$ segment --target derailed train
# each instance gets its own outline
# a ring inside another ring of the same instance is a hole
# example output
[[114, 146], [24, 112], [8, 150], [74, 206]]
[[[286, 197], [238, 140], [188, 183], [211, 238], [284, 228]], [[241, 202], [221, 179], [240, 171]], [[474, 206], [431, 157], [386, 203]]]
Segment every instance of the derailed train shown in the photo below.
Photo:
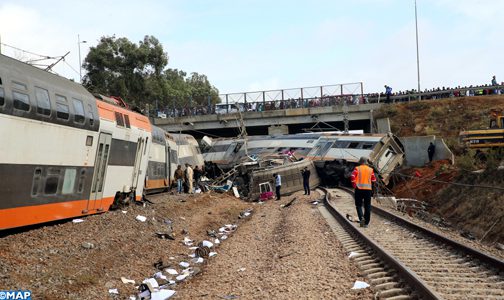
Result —
[[108, 211], [114, 204], [128, 200], [139, 201], [145, 191], [163, 190], [170, 186], [173, 173], [178, 162], [177, 153], [180, 147], [194, 147], [195, 139], [190, 145], [178, 146], [173, 136], [151, 125], [149, 119], [141, 114], [129, 110], [121, 99], [102, 96], [94, 96], [81, 85], [0, 54], [0, 154], [0, 230]]
[[391, 134], [347, 134], [335, 133], [312, 133], [271, 136], [257, 136], [249, 137], [245, 143], [245, 139], [238, 139], [222, 138], [213, 140], [207, 137], [203, 139], [205, 145], [203, 156], [206, 161], [215, 163], [224, 170], [228, 169], [243, 160], [246, 156], [264, 158], [279, 156], [285, 156], [291, 152], [296, 159], [308, 159], [314, 162], [321, 180], [324, 185], [332, 186], [341, 184], [348, 185], [350, 174], [354, 167], [362, 156], [368, 157], [371, 163], [382, 182], [386, 184], [395, 168], [403, 164], [404, 156], [404, 148], [399, 139]]

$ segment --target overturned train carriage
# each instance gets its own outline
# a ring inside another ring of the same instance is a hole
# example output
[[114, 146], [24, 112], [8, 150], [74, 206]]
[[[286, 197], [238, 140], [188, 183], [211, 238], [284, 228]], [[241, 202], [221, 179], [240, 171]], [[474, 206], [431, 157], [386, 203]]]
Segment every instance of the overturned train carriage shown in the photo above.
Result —
[[363, 135], [353, 135], [321, 136], [307, 157], [314, 162], [320, 175], [322, 183], [327, 186], [344, 185], [350, 185], [349, 177], [353, 169], [358, 163], [360, 157], [367, 157], [377, 176], [383, 183], [388, 184], [391, 174], [397, 167], [401, 166], [404, 160], [404, 148], [398, 138], [391, 134], [365, 134]]
[[[257, 136], [249, 137], [246, 144], [248, 156], [263, 158], [277, 154], [284, 154], [288, 151], [292, 153], [296, 159], [308, 159], [314, 162], [322, 184], [329, 186], [341, 185], [349, 185], [349, 176], [361, 156], [368, 157], [378, 176], [387, 185], [390, 175], [396, 167], [402, 165], [404, 158], [404, 149], [398, 138], [390, 134], [353, 134], [331, 133], [308, 133], [306, 134], [298, 134], [274, 136]], [[224, 170], [231, 168], [245, 158], [245, 141], [241, 139], [217, 139], [213, 140], [206, 138], [203, 155], [206, 161], [215, 163]]]

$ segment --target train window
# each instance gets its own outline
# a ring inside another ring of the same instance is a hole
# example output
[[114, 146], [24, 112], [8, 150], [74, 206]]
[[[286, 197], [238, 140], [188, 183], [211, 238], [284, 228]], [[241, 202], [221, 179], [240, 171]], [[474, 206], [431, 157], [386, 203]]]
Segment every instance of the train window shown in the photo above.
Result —
[[148, 141], [149, 138], [147, 137], [144, 144], [144, 156], [146, 153]]
[[42, 169], [40, 168], [36, 168], [34, 172], [33, 182], [32, 187], [32, 191], [31, 193], [32, 197], [37, 195], [39, 193], [40, 183], [42, 179]]
[[127, 128], [131, 128], [130, 123], [129, 117], [128, 115], [124, 115], [124, 118], [125, 124]]
[[93, 136], [87, 136], [86, 141], [86, 146], [92, 146], [93, 142]]
[[76, 169], [72, 168], [70, 169], [65, 169], [62, 190], [62, 194], [70, 194], [74, 193], [75, 182], [76, 176]]
[[350, 142], [350, 145], [349, 143], [348, 148], [354, 149], [358, 148], [359, 142]]
[[37, 87], [35, 87], [35, 95], [37, 103], [37, 113], [43, 115], [49, 116], [51, 112], [51, 109], [49, 95], [47, 90]]
[[27, 90], [27, 86], [25, 84], [13, 81], [12, 82], [12, 86], [15, 90], [16, 89], [20, 90], [25, 91]]
[[2, 85], [2, 80], [0, 76], [0, 85]]
[[118, 126], [124, 127], [124, 122], [123, 115], [120, 113], [119, 112], [115, 112], [115, 116], [117, 125]]
[[362, 145], [362, 149], [372, 149], [375, 145], [375, 143], [363, 143]]
[[70, 113], [69, 112], [69, 106], [66, 104], [68, 103], [66, 97], [60, 95], [56, 95], [57, 103], [56, 101], [57, 114], [57, 118], [65, 120], [68, 120], [69, 118]]
[[28, 111], [30, 110], [30, 106], [29, 97], [27, 94], [21, 93], [14, 91], [13, 90], [14, 108], [15, 108], [19, 110]]
[[86, 171], [87, 170], [83, 169], [80, 171], [80, 175], [78, 185], [77, 193], [78, 193], [82, 194], [84, 190], [84, 187]]
[[3, 106], [5, 101], [4, 89], [0, 87], [0, 106]]
[[94, 118], [92, 106], [89, 103], [88, 105], [88, 116], [90, 125], [93, 126], [94, 124]]
[[74, 110], [75, 108], [74, 121], [77, 123], [81, 123], [82, 125], [85, 121], [85, 115], [83, 103], [81, 100], [74, 98], [72, 98], [73, 102]]
[[53, 195], [57, 193], [58, 189], [59, 181], [61, 170], [59, 169], [53, 168], [49, 168], [48, 171], [48, 175], [46, 176], [45, 183], [44, 194], [47, 195]]

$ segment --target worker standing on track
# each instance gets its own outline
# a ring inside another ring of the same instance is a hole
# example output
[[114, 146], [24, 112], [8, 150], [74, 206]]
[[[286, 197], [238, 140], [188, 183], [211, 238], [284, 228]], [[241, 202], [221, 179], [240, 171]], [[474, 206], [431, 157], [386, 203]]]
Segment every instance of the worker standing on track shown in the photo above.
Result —
[[[356, 167], [352, 173], [351, 177], [351, 181], [353, 186], [355, 190], [355, 203], [358, 216], [361, 227], [367, 228], [370, 221], [371, 205], [372, 190], [372, 186], [373, 182], [376, 182], [376, 178], [373, 169], [367, 165], [368, 158], [362, 156], [359, 161], [359, 166]], [[364, 216], [362, 210], [362, 206], [364, 203]]]

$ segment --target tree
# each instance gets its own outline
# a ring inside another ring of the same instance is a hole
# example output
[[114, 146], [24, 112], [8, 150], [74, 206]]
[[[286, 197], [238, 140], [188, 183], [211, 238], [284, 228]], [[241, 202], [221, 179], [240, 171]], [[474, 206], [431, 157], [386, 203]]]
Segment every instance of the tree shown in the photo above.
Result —
[[208, 105], [209, 96], [211, 103], [219, 103], [218, 90], [211, 85], [206, 75], [193, 72], [188, 78], [186, 72], [176, 69], [166, 69], [168, 62], [168, 56], [160, 42], [154, 36], [146, 36], [137, 44], [133, 43], [126, 38], [119, 38], [113, 37], [102, 37], [96, 47], [91, 47], [89, 52], [85, 59], [83, 66], [87, 72], [83, 79], [83, 84], [93, 92], [108, 95], [120, 96], [128, 102], [143, 106], [148, 103], [169, 106], [175, 103], [177, 107], [186, 106], [191, 98], [191, 105]]
[[[162, 82], [162, 78], [161, 74], [168, 62], [168, 56], [164, 51], [162, 46], [156, 38], [151, 36], [145, 36], [144, 40], [139, 42], [138, 46], [125, 38], [119, 38], [113, 37], [102, 37], [96, 47], [91, 47], [89, 52], [84, 62], [84, 68], [87, 72], [83, 80], [84, 85], [92, 91], [96, 93], [120, 96], [132, 102], [138, 103], [145, 102], [151, 102], [154, 98], [162, 96], [158, 94], [161, 90]], [[153, 87], [159, 87], [152, 90], [150, 89]], [[149, 89], [145, 88], [148, 83]]]

